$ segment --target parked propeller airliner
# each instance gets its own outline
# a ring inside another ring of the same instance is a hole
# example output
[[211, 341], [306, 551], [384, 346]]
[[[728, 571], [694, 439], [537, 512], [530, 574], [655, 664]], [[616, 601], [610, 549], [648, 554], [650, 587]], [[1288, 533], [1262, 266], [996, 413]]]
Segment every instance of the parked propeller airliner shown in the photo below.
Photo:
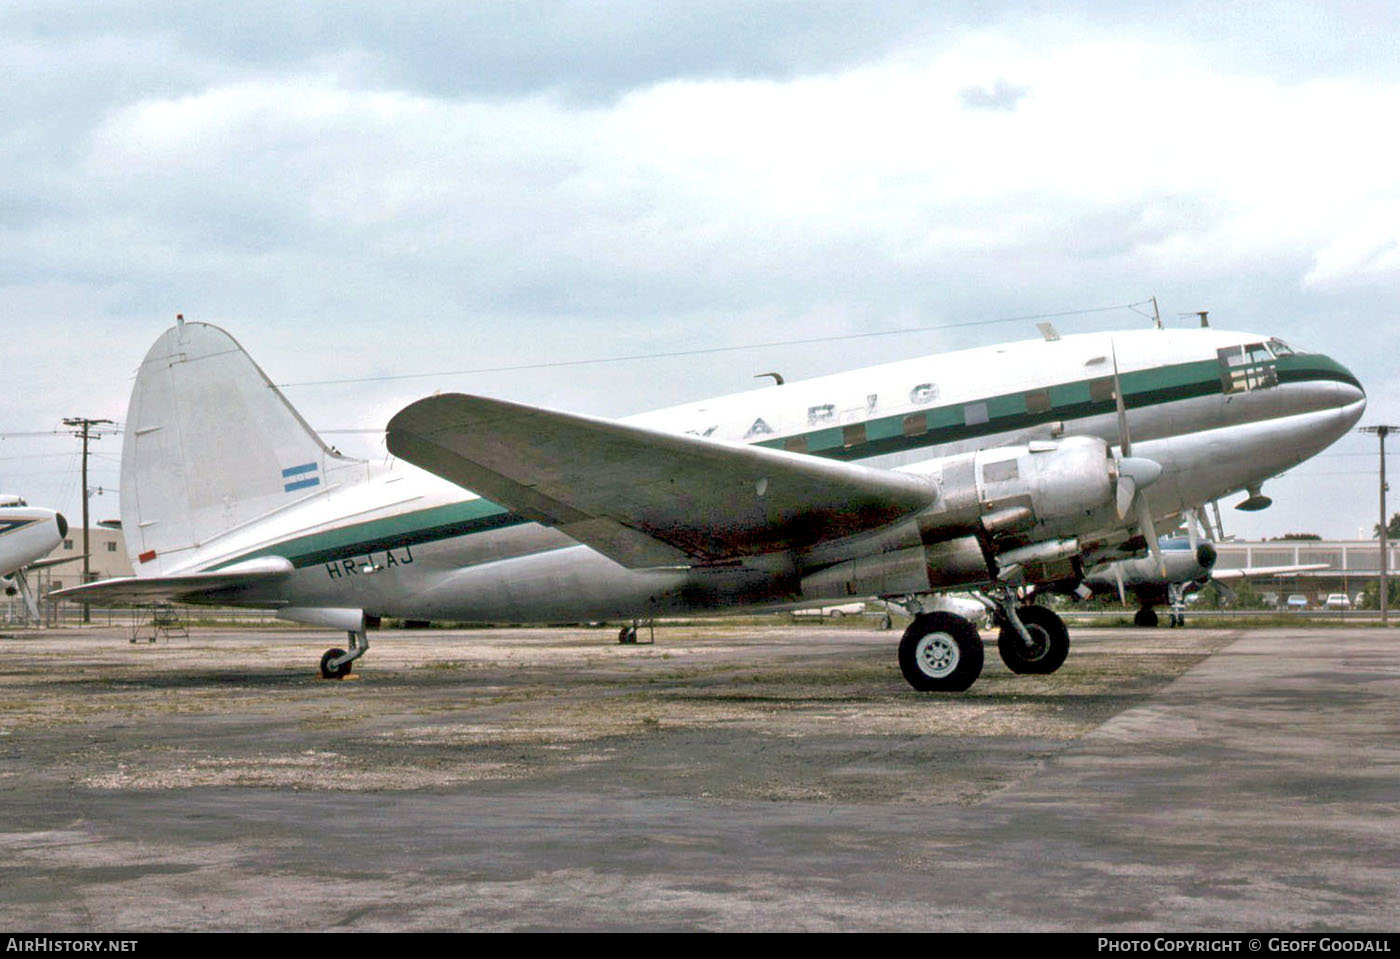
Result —
[[20, 595], [32, 619], [38, 621], [40, 617], [36, 601], [26, 574], [27, 569], [50, 565], [67, 560], [47, 561], [41, 560], [63, 541], [68, 528], [65, 518], [53, 510], [27, 506], [23, 500], [15, 496], [0, 496], [0, 587], [7, 596]]
[[1218, 553], [1213, 542], [1192, 537], [1164, 537], [1160, 542], [1164, 574], [1152, 558], [1129, 559], [1100, 564], [1086, 572], [1083, 583], [1095, 594], [1116, 595], [1126, 606], [1128, 594], [1132, 594], [1140, 606], [1133, 618], [1136, 626], [1147, 628], [1157, 627], [1159, 621], [1154, 606], [1163, 605], [1170, 607], [1169, 622], [1171, 626], [1185, 625], [1186, 596], [1213, 582], [1232, 600], [1233, 593], [1226, 581], [1289, 575], [1328, 568], [1327, 564], [1306, 564], [1262, 567], [1245, 567], [1219, 570], [1215, 568]]
[[1068, 632], [1052, 610], [1018, 601], [1028, 587], [1073, 587], [1092, 563], [1157, 548], [1153, 522], [1187, 506], [1247, 489], [1257, 504], [1261, 482], [1321, 451], [1356, 423], [1366, 402], [1350, 371], [1325, 356], [1294, 351], [1276, 338], [1206, 329], [1086, 334], [966, 350], [765, 388], [614, 421], [463, 394], [429, 396], [399, 411], [387, 425], [388, 464], [346, 458], [325, 445], [233, 339], [215, 326], [181, 321], [158, 340], [141, 365], [128, 409], [121, 481], [122, 524], [137, 576], [64, 590], [54, 595], [89, 601], [176, 601], [271, 608], [288, 620], [345, 629], [351, 649], [326, 651], [322, 674], [339, 677], [367, 650], [367, 629], [381, 617], [523, 623], [646, 619], [668, 614], [785, 608], [861, 596], [894, 600], [916, 615], [900, 643], [899, 662], [907, 681], [921, 690], [965, 690], [981, 672], [984, 646], [973, 624], [950, 611], [924, 612], [921, 597], [951, 589], [980, 591], [1001, 625], [1000, 654], [1017, 672], [1052, 673], [1068, 654]]

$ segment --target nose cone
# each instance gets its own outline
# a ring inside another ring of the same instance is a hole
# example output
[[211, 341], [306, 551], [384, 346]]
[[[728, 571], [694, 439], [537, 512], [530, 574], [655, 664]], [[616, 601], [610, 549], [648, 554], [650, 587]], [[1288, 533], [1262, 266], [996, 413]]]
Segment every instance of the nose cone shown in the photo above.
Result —
[[1348, 368], [1328, 357], [1327, 361], [1334, 369], [1334, 391], [1335, 403], [1341, 414], [1345, 430], [1350, 430], [1362, 416], [1365, 410], [1367, 399], [1365, 391], [1360, 382]]
[[1217, 551], [1211, 543], [1203, 542], [1198, 545], [1196, 552], [1196, 558], [1199, 565], [1206, 570], [1212, 569], [1218, 557]]

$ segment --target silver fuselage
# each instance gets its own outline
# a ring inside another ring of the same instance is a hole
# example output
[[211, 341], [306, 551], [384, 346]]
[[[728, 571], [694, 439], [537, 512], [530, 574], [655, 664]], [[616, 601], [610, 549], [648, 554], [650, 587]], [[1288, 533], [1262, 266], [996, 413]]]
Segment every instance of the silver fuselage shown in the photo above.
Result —
[[[926, 357], [678, 406], [628, 418], [641, 427], [745, 442], [918, 473], [954, 453], [1071, 436], [1094, 436], [1116, 445], [1120, 434], [1112, 388], [1115, 365], [1120, 370], [1134, 455], [1160, 462], [1164, 472], [1151, 489], [1151, 508], [1159, 517], [1254, 486], [1318, 453], [1352, 428], [1365, 408], [1365, 393], [1349, 371], [1323, 355], [1294, 353], [1264, 336], [1212, 330], [1151, 331], [1022, 342]], [[268, 521], [246, 527], [201, 547], [165, 573], [226, 568], [255, 557], [282, 556], [295, 567], [291, 578], [227, 598], [248, 605], [362, 610], [370, 616], [508, 623], [585, 621], [740, 608], [769, 608], [825, 598], [800, 591], [802, 575], [870, 548], [859, 541], [793, 555], [761, 558], [727, 569], [628, 569], [563, 535], [403, 463], [374, 465], [357, 462], [326, 470], [326, 484]]]

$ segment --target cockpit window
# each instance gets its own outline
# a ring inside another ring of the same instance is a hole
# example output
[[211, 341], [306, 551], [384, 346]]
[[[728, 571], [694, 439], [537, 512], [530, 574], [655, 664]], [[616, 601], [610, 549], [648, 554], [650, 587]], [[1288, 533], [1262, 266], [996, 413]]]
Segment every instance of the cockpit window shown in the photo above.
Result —
[[1229, 347], [1218, 350], [1223, 393], [1230, 394], [1278, 386], [1278, 381], [1274, 355], [1263, 343], [1256, 343]]
[[1271, 338], [1267, 344], [1275, 357], [1295, 355], [1296, 351], [1285, 342], [1277, 338]]

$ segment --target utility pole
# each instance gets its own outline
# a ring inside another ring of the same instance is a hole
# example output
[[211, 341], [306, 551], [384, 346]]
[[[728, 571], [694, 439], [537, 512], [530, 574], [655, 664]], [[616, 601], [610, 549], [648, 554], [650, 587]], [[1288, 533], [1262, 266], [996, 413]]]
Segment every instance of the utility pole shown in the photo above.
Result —
[[[106, 419], [96, 419], [81, 417], [73, 417], [63, 419], [63, 425], [74, 428], [74, 434], [82, 439], [81, 479], [83, 500], [83, 571], [82, 582], [86, 585], [90, 580], [89, 515], [88, 460], [89, 440], [100, 439], [102, 434], [92, 428], [103, 425], [114, 425], [114, 421]], [[90, 606], [83, 602], [83, 624], [90, 623]]]
[[1379, 440], [1379, 461], [1380, 557], [1380, 582], [1379, 589], [1381, 620], [1383, 626], [1388, 624], [1388, 527], [1386, 497], [1387, 489], [1386, 476], [1385, 443], [1386, 436], [1393, 431], [1400, 431], [1400, 426], [1390, 425], [1360, 427], [1360, 432], [1375, 434]]

